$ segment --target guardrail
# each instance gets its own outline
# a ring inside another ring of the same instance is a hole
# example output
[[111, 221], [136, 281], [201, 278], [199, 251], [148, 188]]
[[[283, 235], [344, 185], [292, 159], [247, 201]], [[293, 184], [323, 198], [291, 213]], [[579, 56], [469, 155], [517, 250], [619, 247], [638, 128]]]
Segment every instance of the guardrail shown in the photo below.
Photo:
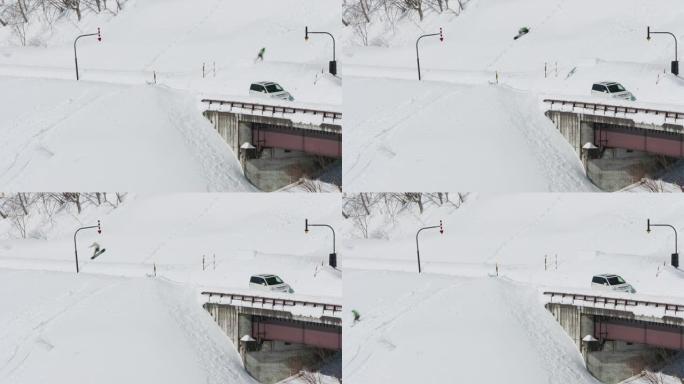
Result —
[[289, 107], [247, 102], [210, 99], [202, 99], [202, 103], [208, 103], [208, 108], [211, 108], [212, 104], [217, 104], [220, 106], [228, 106], [231, 108], [238, 108], [248, 110], [253, 112], [270, 113], [274, 116], [277, 114], [287, 114], [302, 113], [322, 116], [323, 119], [331, 119], [334, 121], [342, 119], [342, 113], [340, 112], [318, 110], [309, 108]]
[[568, 297], [572, 299], [572, 301], [580, 301], [589, 302], [595, 304], [612, 305], [617, 307], [618, 305], [626, 307], [644, 306], [649, 307], [662, 308], [666, 311], [674, 311], [675, 315], [679, 312], [684, 313], [684, 305], [635, 299], [629, 299], [585, 294], [581, 294], [562, 292], [546, 291], [542, 294], [550, 296], [551, 302], [555, 296], [559, 296], [562, 299]]
[[553, 108], [554, 104], [559, 104], [562, 106], [569, 105], [573, 108], [579, 108], [591, 110], [595, 112], [603, 112], [604, 114], [611, 112], [615, 115], [622, 113], [626, 114], [631, 113], [639, 113], [652, 114], [658, 116], [662, 115], [666, 118], [674, 118], [675, 120], [684, 119], [684, 112], [671, 111], [655, 109], [635, 107], [611, 105], [609, 104], [596, 103], [577, 101], [554, 99], [544, 99], [543, 102], [551, 104], [551, 108]]
[[208, 300], [211, 300], [211, 296], [227, 297], [231, 300], [237, 300], [253, 304], [269, 305], [273, 307], [277, 306], [281, 306], [285, 307], [290, 306], [303, 306], [307, 307], [320, 308], [325, 312], [332, 312], [333, 316], [337, 313], [341, 313], [342, 309], [342, 305], [315, 302], [302, 300], [277, 298], [242, 294], [237, 294], [205, 291], [200, 294], [208, 296]]

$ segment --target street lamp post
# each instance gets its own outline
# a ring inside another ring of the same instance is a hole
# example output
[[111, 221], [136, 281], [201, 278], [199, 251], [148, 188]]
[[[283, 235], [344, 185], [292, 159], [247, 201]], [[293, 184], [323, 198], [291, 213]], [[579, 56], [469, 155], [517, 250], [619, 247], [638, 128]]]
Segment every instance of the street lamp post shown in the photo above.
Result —
[[430, 226], [421, 228], [417, 231], [416, 236], [417, 259], [418, 266], [418, 270], [419, 274], [422, 272], [421, 267], [419, 248], [419, 234], [424, 230], [428, 229], [439, 228], [440, 230], [440, 234], [444, 233], [443, 227], [442, 220], [440, 220], [440, 224], [435, 226]]
[[336, 268], [337, 264], [336, 258], [335, 237], [335, 232], [332, 226], [325, 224], [310, 224], [308, 223], [308, 219], [305, 219], [305, 233], [309, 233], [309, 227], [325, 227], [329, 228], [332, 232], [333, 236], [333, 251], [329, 256], [329, 265], [334, 268]]
[[84, 37], [93, 36], [97, 36], [98, 41], [102, 41], [101, 34], [99, 26], [97, 32], [98, 33], [85, 34], [79, 35], [74, 41], [74, 50], [75, 64], [76, 76], [77, 82], [79, 79], [79, 71], [77, 55], [77, 43], [80, 38]]
[[322, 31], [309, 31], [307, 25], [305, 28], [305, 41], [308, 41], [309, 37], [309, 34], [323, 34], [327, 35], [332, 39], [333, 47], [333, 59], [329, 63], [329, 71], [334, 77], [337, 73], [337, 67], [336, 56], [335, 41], [334, 37], [331, 33]]
[[650, 223], [650, 219], [647, 219], [647, 233], [650, 233], [652, 227], [667, 227], [671, 228], [674, 232], [675, 236], [675, 252], [671, 256], [671, 265], [677, 268], [679, 267], [678, 248], [678, 234], [676, 229], [674, 226], [667, 224], [654, 224]]
[[101, 234], [101, 227], [100, 222], [98, 219], [98, 224], [95, 226], [88, 226], [79, 228], [75, 231], [74, 236], [75, 261], [76, 267], [76, 272], [78, 275], [79, 271], [78, 253], [77, 248], [77, 236], [78, 232], [82, 230], [87, 229], [97, 228], [98, 234]]
[[650, 30], [650, 26], [647, 26], [647, 40], [650, 40], [651, 36], [649, 35], [654, 34], [666, 34], [672, 36], [675, 42], [675, 57], [674, 61], [671, 62], [671, 71], [674, 75], [678, 75], [679, 73], [678, 49], [677, 46], [678, 44], [676, 36], [672, 33], [671, 32], [657, 31], [652, 31]]
[[421, 39], [425, 37], [436, 36], [440, 36], [440, 41], [444, 40], [442, 27], [441, 29], [441, 26], [440, 29], [439, 33], [427, 34], [421, 35], [416, 41], [416, 53], [417, 61], [418, 79], [421, 80], [421, 73], [419, 55], [419, 48], [418, 44]]

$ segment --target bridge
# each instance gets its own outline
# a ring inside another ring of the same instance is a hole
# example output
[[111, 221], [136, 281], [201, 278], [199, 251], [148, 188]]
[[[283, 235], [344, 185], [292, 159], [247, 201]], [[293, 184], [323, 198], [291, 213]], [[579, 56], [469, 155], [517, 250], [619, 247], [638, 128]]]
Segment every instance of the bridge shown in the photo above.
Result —
[[204, 307], [211, 315], [220, 327], [231, 339], [236, 347], [240, 344], [240, 339], [249, 334], [259, 345], [264, 341], [277, 341], [301, 344], [312, 347], [340, 351], [342, 347], [342, 322], [341, 317], [342, 305], [335, 303], [326, 303], [318, 301], [310, 301], [294, 298], [284, 298], [280, 295], [268, 296], [260, 296], [238, 293], [212, 292], [205, 291], [201, 293], [205, 299]]
[[556, 127], [573, 147], [579, 156], [582, 156], [582, 148], [588, 142], [593, 144], [601, 150], [605, 148], [619, 148], [678, 158], [684, 158], [684, 112], [671, 110], [640, 107], [633, 103], [626, 105], [555, 99], [544, 99], [544, 103], [548, 105], [548, 109], [545, 114], [552, 120]]
[[544, 295], [546, 302], [546, 307], [554, 316], [574, 341], [578, 348], [582, 349], [582, 340], [586, 335], [591, 335], [601, 343], [608, 341], [620, 341], [630, 343], [636, 343], [674, 350], [684, 350], [684, 303], [669, 303], [665, 301], [657, 301], [635, 298], [628, 298], [623, 295], [604, 295], [550, 291], [546, 291]]
[[303, 152], [308, 154], [339, 159], [342, 155], [342, 112], [310, 108], [238, 101], [211, 99], [202, 99], [205, 109], [204, 115], [208, 118], [218, 132], [231, 147], [235, 154], [241, 154], [240, 147], [245, 143], [250, 143], [259, 152], [265, 148], [275, 148]]

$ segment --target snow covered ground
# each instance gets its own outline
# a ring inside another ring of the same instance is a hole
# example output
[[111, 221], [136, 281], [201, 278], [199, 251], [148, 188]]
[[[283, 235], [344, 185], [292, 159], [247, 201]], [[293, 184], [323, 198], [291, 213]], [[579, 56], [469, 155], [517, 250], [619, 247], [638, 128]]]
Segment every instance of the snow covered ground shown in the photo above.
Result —
[[[368, 219], [368, 239], [351, 220], [345, 221], [343, 232], [345, 283], [344, 307], [359, 311], [362, 320], [354, 324], [350, 314], [345, 320], [344, 375], [353, 383], [395, 380], [408, 383], [418, 381], [417, 373], [430, 372], [430, 382], [443, 382], [458, 377], [466, 381], [524, 383], [595, 383], [584, 370], [581, 356], [573, 343], [543, 306], [542, 290], [588, 291], [593, 274], [615, 273], [624, 277], [645, 298], [682, 302], [684, 272], [669, 265], [670, 255], [674, 250], [674, 232], [668, 228], [653, 228], [651, 233], [646, 233], [646, 222], [671, 224], [680, 231], [684, 226], [680, 213], [684, 208], [684, 201], [673, 195], [619, 194], [471, 194], [459, 208], [451, 204], [440, 206], [429, 203], [421, 216], [416, 210], [403, 211], [395, 215], [375, 214]], [[438, 224], [443, 219], [444, 234], [429, 229], [420, 234], [420, 251], [423, 274], [417, 275], [415, 234], [420, 227]], [[491, 370], [492, 360], [504, 368]], [[447, 356], [450, 364], [442, 364]]]
[[[175, 191], [182, 192], [227, 191], [238, 192], [255, 190], [244, 178], [235, 156], [201, 115], [200, 99], [204, 97], [271, 102], [266, 99], [249, 97], [249, 84], [258, 81], [276, 81], [293, 94], [298, 104], [329, 109], [342, 103], [341, 79], [325, 75], [332, 51], [330, 39], [318, 38], [304, 39], [304, 26], [336, 32], [339, 28], [339, 12], [331, 11], [334, 1], [293, 0], [289, 1], [261, 0], [236, 4], [213, 0], [192, 1], [130, 0], [116, 17], [106, 12], [98, 15], [87, 14], [81, 22], [62, 17], [52, 25], [37, 23], [29, 26], [28, 47], [19, 46], [11, 28], [0, 28], [0, 133], [0, 183], [5, 191], [44, 190], [114, 190], [144, 192]], [[81, 82], [74, 80], [73, 41], [78, 34], [95, 32], [99, 26], [104, 36], [100, 43], [93, 37], [79, 39], [78, 50]], [[260, 48], [266, 48], [264, 61], [256, 63], [255, 59]]]
[[[330, 194], [202, 194], [130, 194], [119, 207], [88, 207], [80, 216], [62, 210], [51, 216], [29, 217], [28, 239], [18, 239], [11, 220], [0, 220], [0, 299], [4, 306], [0, 312], [0, 383], [81, 382], [115, 383], [128, 382], [173, 383], [254, 383], [244, 371], [236, 350], [202, 307], [199, 292], [205, 289], [261, 295], [269, 293], [248, 288], [250, 274], [276, 273], [294, 288], [295, 294], [286, 296], [340, 304], [342, 292], [342, 272], [327, 267], [327, 257], [332, 245], [332, 234], [324, 229], [304, 233], [304, 219], [340, 226], [340, 197]], [[78, 232], [78, 243], [81, 274], [75, 275], [73, 233], [80, 226], [96, 224], [99, 219], [102, 225], [101, 236], [94, 229]], [[97, 242], [107, 251], [94, 260], [90, 260], [92, 242]]]
[[[542, 99], [548, 97], [573, 98], [590, 96], [592, 82], [619, 81], [641, 101], [654, 105], [682, 104], [684, 97], [684, 80], [669, 73], [669, 64], [673, 57], [673, 40], [668, 36], [657, 35], [646, 41], [646, 27], [683, 34], [677, 22], [684, 14], [677, 0], [663, 0], [656, 5], [634, 0], [609, 0], [598, 5], [588, 0], [570, 2], [559, 0], [471, 0], [458, 16], [449, 10], [439, 15], [429, 9], [421, 23], [415, 14], [400, 18], [393, 24], [377, 14], [368, 27], [368, 46], [364, 45], [357, 31], [351, 26], [343, 29], [346, 127], [344, 177], [349, 191], [386, 190], [470, 190], [487, 192], [506, 191], [592, 191], [592, 186], [577, 179], [582, 170], [579, 161], [560, 136], [544, 118]], [[421, 34], [438, 32], [441, 26], [444, 31], [444, 43], [435, 37], [423, 39], [420, 44], [422, 83], [417, 83], [415, 41]], [[517, 40], [512, 38], [522, 26], [530, 27], [530, 33]]]
[[349, 383], [391, 382], [396, 383], [480, 382], [485, 383], [597, 383], [584, 368], [581, 355], [550, 313], [539, 304], [535, 290], [498, 279], [482, 278], [459, 278], [429, 274], [421, 275], [400, 272], [345, 270], [345, 306], [359, 311], [362, 319], [355, 324], [350, 318], [345, 324], [344, 378]]
[[24, 271], [0, 269], [0, 301], [3, 305], [0, 318], [0, 382], [10, 384], [91, 382], [104, 383], [140, 382], [153, 383], [256, 383], [243, 369], [239, 355], [225, 336], [197, 302], [193, 290], [161, 279], [119, 277], [42, 271]]

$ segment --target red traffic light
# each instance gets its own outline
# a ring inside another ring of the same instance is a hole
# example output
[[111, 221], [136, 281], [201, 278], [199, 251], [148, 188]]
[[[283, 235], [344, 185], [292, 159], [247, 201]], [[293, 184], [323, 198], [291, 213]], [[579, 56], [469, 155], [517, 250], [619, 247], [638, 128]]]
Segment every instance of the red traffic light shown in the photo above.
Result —
[[444, 232], [442, 220], [440, 220], [440, 233], [443, 234]]
[[305, 29], [305, 40], [308, 40], [308, 26], [306, 26]]
[[444, 41], [443, 30], [441, 26], [440, 29], [440, 41]]
[[308, 219], [305, 219], [305, 233], [308, 233]]
[[98, 234], [101, 234], [101, 227], [100, 220], [98, 220]]
[[100, 28], [98, 26], [98, 41], [102, 41], [101, 32]]

